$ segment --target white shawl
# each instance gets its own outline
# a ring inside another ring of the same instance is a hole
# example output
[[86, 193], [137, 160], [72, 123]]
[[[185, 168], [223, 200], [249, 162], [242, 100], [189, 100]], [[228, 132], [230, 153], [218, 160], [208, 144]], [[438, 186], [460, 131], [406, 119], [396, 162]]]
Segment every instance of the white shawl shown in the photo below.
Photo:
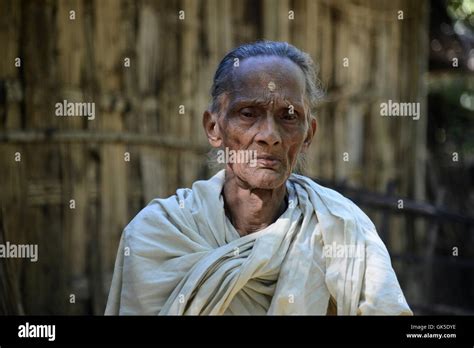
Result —
[[[369, 218], [352, 202], [338, 193], [322, 186], [303, 176], [292, 174], [287, 182], [289, 204], [287, 210], [272, 224], [260, 231], [241, 237], [225, 215], [222, 190], [226, 173], [222, 170], [209, 180], [194, 182], [192, 189], [178, 189], [176, 194], [166, 199], [154, 199], [131, 221], [122, 234], [105, 315], [158, 315], [271, 314], [306, 314], [323, 315], [327, 313], [330, 296], [337, 303], [337, 315], [411, 314], [395, 275], [387, 250]], [[346, 245], [362, 249], [363, 255], [327, 253], [331, 248]]]

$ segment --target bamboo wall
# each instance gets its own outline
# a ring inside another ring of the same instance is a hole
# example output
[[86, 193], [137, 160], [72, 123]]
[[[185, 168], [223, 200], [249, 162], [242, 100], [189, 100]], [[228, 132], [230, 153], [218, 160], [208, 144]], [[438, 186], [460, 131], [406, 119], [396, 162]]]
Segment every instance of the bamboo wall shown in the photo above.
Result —
[[[201, 123], [201, 116], [209, 101], [208, 95], [214, 71], [223, 55], [238, 44], [259, 39], [285, 40], [308, 52], [320, 66], [321, 78], [327, 90], [327, 101], [318, 109], [319, 128], [308, 159], [308, 175], [336, 180], [378, 191], [385, 191], [388, 183], [395, 179], [399, 195], [423, 199], [426, 118], [423, 76], [425, 69], [427, 1], [309, 0], [169, 0], [165, 1], [93, 0], [52, 0], [32, 1], [0, 0], [0, 41], [3, 54], [0, 63], [0, 242], [39, 244], [39, 262], [19, 259], [0, 260], [0, 312], [38, 314], [103, 314], [120, 234], [127, 223], [152, 198], [172, 194], [177, 187], [189, 186], [197, 179], [211, 176], [204, 157], [208, 149]], [[384, 118], [379, 116], [379, 104], [387, 99], [422, 103], [422, 116], [419, 121], [403, 118]], [[90, 121], [83, 117], [55, 117], [54, 104], [63, 100], [96, 102], [96, 118]], [[288, 11], [294, 11], [295, 20], [288, 20]], [[184, 10], [185, 20], [178, 19], [180, 9]], [[14, 66], [16, 57], [21, 58], [21, 67]], [[344, 57], [349, 58], [349, 67], [342, 66]], [[349, 154], [349, 162], [343, 160], [344, 151]], [[130, 66], [125, 66], [125, 58], [130, 58]], [[180, 104], [184, 106], [184, 114], [179, 113]], [[398, 19], [400, 9], [405, 18]], [[74, 10], [75, 20], [69, 19]]]

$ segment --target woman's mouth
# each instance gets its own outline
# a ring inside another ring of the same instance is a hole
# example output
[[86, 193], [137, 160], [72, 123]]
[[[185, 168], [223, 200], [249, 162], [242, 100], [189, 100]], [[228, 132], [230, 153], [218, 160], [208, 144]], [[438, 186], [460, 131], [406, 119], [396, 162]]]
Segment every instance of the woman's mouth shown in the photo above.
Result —
[[272, 168], [278, 166], [281, 162], [281, 161], [278, 157], [271, 155], [258, 155], [257, 158], [257, 163], [262, 167], [267, 167]]

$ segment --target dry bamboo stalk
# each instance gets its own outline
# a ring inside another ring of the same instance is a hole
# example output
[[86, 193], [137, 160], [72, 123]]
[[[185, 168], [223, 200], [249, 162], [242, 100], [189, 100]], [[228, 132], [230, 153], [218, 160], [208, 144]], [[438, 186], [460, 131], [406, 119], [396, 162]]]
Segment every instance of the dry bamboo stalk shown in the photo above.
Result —
[[[363, 186], [385, 188], [386, 181], [395, 177], [400, 182], [399, 193], [422, 195], [418, 188], [424, 186], [423, 152], [409, 148], [423, 148], [425, 123], [409, 124], [400, 120], [381, 121], [378, 106], [382, 98], [424, 99], [424, 92], [420, 76], [427, 66], [412, 64], [427, 54], [422, 31], [426, 25], [413, 18], [426, 19], [426, 2], [320, 1], [304, 0], [286, 1], [243, 1], [236, 4], [228, 0], [141, 2], [137, 3], [128, 0], [97, 2], [73, 0], [67, 2], [49, 1], [45, 5], [34, 1], [16, 2], [4, 0], [1, 4], [0, 38], [6, 43], [6, 60], [0, 63], [0, 79], [7, 82], [7, 103], [1, 106], [0, 116], [6, 118], [0, 130], [2, 180], [2, 195], [9, 203], [7, 216], [21, 216], [20, 221], [6, 217], [7, 233], [21, 241], [38, 241], [43, 246], [47, 230], [54, 243], [41, 251], [52, 253], [38, 269], [42, 270], [56, 259], [64, 260], [68, 272], [50, 274], [12, 262], [12, 267], [28, 281], [21, 284], [26, 289], [25, 308], [27, 312], [72, 313], [66, 295], [75, 288], [90, 292], [90, 298], [83, 298], [73, 313], [86, 312], [91, 300], [97, 314], [101, 311], [121, 227], [150, 199], [171, 194], [178, 186], [189, 186], [198, 177], [207, 176], [203, 154], [209, 149], [201, 124], [202, 112], [207, 105], [211, 79], [218, 62], [227, 51], [242, 42], [264, 38], [288, 41], [309, 52], [321, 67], [321, 77], [329, 91], [327, 101], [318, 108], [319, 129], [309, 154], [310, 173], [321, 177], [346, 179]], [[54, 101], [81, 98], [96, 101], [100, 115], [93, 123], [79, 118], [51, 118]], [[338, 163], [345, 148], [360, 149], [361, 162]], [[22, 50], [23, 78], [11, 62]], [[70, 269], [73, 279], [88, 279], [89, 286], [72, 286], [68, 273]], [[75, 196], [77, 207], [73, 213], [61, 203]], [[398, 7], [405, 11], [405, 21], [394, 20], [392, 14]], [[186, 10], [187, 22], [178, 23], [177, 12], [182, 7]], [[176, 118], [179, 104], [185, 104], [187, 118]], [[351, 69], [343, 70], [341, 60], [347, 53]], [[76, 19], [72, 22], [66, 16], [70, 7], [76, 9]], [[20, 165], [11, 160], [18, 150], [24, 159]], [[131, 66], [124, 70], [123, 61], [125, 54], [131, 58]], [[123, 162], [124, 151], [130, 151], [132, 158], [129, 164]], [[295, 22], [288, 21], [288, 9], [295, 9]], [[42, 294], [34, 300], [31, 293], [38, 288]], [[50, 295], [47, 288], [57, 283], [57, 288]], [[36, 227], [25, 227], [21, 221], [28, 221]], [[381, 166], [388, 168], [384, 173], [377, 172]]]

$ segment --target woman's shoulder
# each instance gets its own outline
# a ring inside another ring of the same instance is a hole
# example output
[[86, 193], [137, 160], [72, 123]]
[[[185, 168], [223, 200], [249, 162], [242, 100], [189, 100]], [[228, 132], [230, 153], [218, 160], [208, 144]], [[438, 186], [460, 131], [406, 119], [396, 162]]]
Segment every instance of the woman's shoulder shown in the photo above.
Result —
[[323, 204], [325, 209], [331, 214], [346, 221], [356, 223], [366, 228], [375, 230], [375, 226], [369, 217], [350, 199], [333, 189], [323, 186], [307, 176], [293, 174], [292, 178], [301, 184], [305, 186], [306, 190], [312, 191], [316, 196], [316, 200], [320, 201], [312, 203], [316, 205], [314, 209], [318, 209], [318, 204]]

